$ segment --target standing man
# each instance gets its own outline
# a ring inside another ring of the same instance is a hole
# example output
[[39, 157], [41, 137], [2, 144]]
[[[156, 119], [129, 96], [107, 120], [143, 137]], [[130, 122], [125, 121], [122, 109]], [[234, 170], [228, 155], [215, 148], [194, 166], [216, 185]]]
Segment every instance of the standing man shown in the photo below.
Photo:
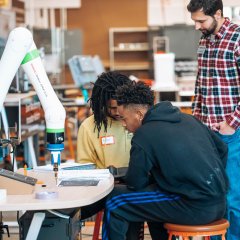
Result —
[[129, 222], [159, 222], [158, 232], [154, 237], [151, 231], [152, 240], [168, 240], [167, 235], [161, 225], [166, 222], [182, 224], [206, 224], [223, 217], [226, 205], [227, 177], [224, 169], [227, 158], [227, 147], [216, 134], [205, 126], [193, 116], [182, 113], [169, 102], [161, 102], [153, 107], [153, 92], [147, 86], [140, 82], [132, 82], [117, 89], [116, 93], [118, 105], [118, 110], [123, 126], [129, 131], [134, 133], [130, 155], [129, 168], [125, 179], [127, 185], [117, 185], [107, 198], [105, 209], [102, 240], [121, 240], [125, 238]]
[[195, 89], [195, 96], [193, 104], [193, 115], [213, 130], [218, 132], [219, 135], [228, 146], [229, 152], [226, 169], [230, 183], [230, 187], [227, 198], [227, 217], [230, 222], [230, 228], [228, 229], [227, 240], [240, 240], [240, 133], [239, 129], [240, 123], [240, 26], [233, 23], [227, 18], [223, 18], [223, 5], [222, 0], [191, 0], [187, 7], [192, 19], [195, 23], [195, 28], [203, 33], [199, 43], [198, 54], [198, 72]]

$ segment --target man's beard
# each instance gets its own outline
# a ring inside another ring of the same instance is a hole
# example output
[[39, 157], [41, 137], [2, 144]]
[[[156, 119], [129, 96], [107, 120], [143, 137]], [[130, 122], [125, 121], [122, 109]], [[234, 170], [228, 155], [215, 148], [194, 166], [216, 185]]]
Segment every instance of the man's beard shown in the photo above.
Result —
[[214, 22], [213, 20], [213, 22], [209, 29], [200, 30], [203, 34], [205, 37], [206, 37], [214, 33], [217, 27], [218, 23], [213, 17]]

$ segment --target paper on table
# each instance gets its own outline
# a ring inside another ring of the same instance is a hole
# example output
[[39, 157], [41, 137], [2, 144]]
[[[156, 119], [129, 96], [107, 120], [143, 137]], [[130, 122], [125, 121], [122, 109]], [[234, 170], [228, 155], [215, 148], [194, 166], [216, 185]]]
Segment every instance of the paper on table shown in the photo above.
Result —
[[58, 178], [60, 179], [64, 179], [81, 178], [98, 179], [109, 178], [110, 176], [110, 174], [109, 169], [94, 169], [90, 170], [69, 170], [59, 171]]
[[76, 179], [71, 179], [61, 180], [58, 185], [58, 186], [62, 187], [63, 185], [63, 187], [76, 186], [97, 186], [100, 180], [98, 179], [92, 179], [78, 178]]
[[[84, 169], [82, 170], [89, 169], [93, 169], [95, 168], [95, 164], [91, 163], [82, 164], [78, 163], [63, 163], [59, 166], [59, 170], [65, 170], [65, 169], [69, 170], [74, 169], [72, 170], [79, 169]], [[44, 171], [42, 172], [49, 171], [53, 171], [53, 166], [50, 164], [47, 165], [34, 167], [33, 171]]]

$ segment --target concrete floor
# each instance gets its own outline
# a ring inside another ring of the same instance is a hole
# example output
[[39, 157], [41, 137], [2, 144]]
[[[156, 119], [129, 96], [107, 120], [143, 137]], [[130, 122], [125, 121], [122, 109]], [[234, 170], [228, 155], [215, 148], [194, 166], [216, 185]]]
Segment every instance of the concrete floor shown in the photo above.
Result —
[[[19, 231], [18, 226], [16, 221], [17, 217], [17, 212], [4, 212], [3, 215], [3, 221], [7, 223], [8, 222], [10, 222], [15, 226], [9, 227], [10, 234], [10, 238], [9, 239], [7, 235], [5, 230], [4, 232], [6, 233], [3, 235], [3, 240], [19, 240]], [[78, 239], [81, 240], [92, 240], [93, 229], [94, 227], [94, 222], [85, 222], [85, 226], [82, 227], [81, 232]], [[151, 240], [147, 225], [145, 225], [144, 234], [144, 240]], [[197, 238], [197, 237], [193, 239], [196, 240], [201, 240], [201, 238]], [[57, 240], [55, 239], [48, 239], [51, 240]]]
[[[93, 227], [93, 223], [91, 227], [91, 225], [84, 226], [82, 229], [80, 237], [79, 235], [79, 240], [92, 240]], [[11, 235], [9, 239], [5, 233], [3, 236], [3, 240], [19, 240], [19, 235], [15, 232], [16, 233], [12, 233], [10, 232]], [[148, 229], [145, 229], [144, 240], [151, 240], [150, 233], [149, 235]], [[199, 237], [195, 237], [194, 240], [200, 240], [203, 239]]]
[[[4, 231], [3, 240], [19, 240], [19, 229], [17, 223], [17, 212], [3, 212], [3, 218], [4, 224], [9, 224], [10, 239], [8, 237], [5, 229]], [[79, 240], [92, 240], [92, 236], [94, 227], [94, 222], [85, 222], [85, 223], [81, 230], [81, 234], [79, 234]], [[145, 240], [150, 240], [151, 238], [149, 234], [147, 227], [145, 230]], [[55, 239], [48, 239], [51, 240], [57, 240]], [[101, 231], [100, 234], [101, 236]]]
[[[92, 240], [93, 226], [93, 225], [91, 222], [90, 225], [88, 224], [82, 228], [81, 234], [81, 238], [79, 235], [79, 240]], [[17, 232], [16, 234], [16, 231], [11, 232], [10, 230], [10, 238], [7, 237], [7, 234], [4, 234], [3, 236], [3, 240], [19, 240], [19, 236]], [[151, 238], [147, 230], [145, 232], [144, 240], [150, 240]]]

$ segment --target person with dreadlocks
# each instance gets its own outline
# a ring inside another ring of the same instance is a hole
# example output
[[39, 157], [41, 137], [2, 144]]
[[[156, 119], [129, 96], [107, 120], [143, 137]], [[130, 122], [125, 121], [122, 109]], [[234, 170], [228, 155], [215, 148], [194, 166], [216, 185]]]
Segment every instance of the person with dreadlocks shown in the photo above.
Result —
[[[110, 71], [101, 74], [97, 79], [94, 85], [91, 98], [89, 99], [93, 114], [93, 115], [84, 120], [79, 129], [77, 139], [77, 162], [82, 163], [95, 163], [97, 168], [106, 168], [112, 166], [116, 168], [127, 167], [129, 162], [132, 134], [126, 131], [119, 120], [119, 116], [117, 108], [117, 103], [115, 97], [115, 92], [118, 87], [126, 84], [132, 81], [126, 76], [114, 71]], [[104, 208], [105, 202], [105, 198], [91, 205], [82, 208], [81, 213], [81, 219], [85, 219], [90, 217]], [[127, 235], [127, 240], [139, 240], [143, 239], [143, 223], [133, 222], [130, 226]]]
[[92, 91], [92, 95], [90, 99], [90, 106], [92, 109], [93, 115], [87, 118], [80, 126], [77, 139], [77, 162], [82, 163], [88, 163], [90, 162], [96, 164], [96, 168], [106, 168], [110, 166], [113, 166], [117, 168], [123, 167], [127, 167], [129, 162], [129, 156], [132, 134], [127, 132], [122, 126], [119, 120], [119, 115], [117, 109], [117, 103], [115, 99], [115, 91], [119, 85], [120, 86], [132, 81], [127, 76], [110, 70], [109, 72], [103, 73], [97, 78]]
[[[126, 185], [116, 185], [113, 190], [108, 196], [106, 202], [103, 223], [102, 240], [121, 240], [125, 238], [129, 222], [148, 221], [149, 229], [153, 240], [167, 240], [168, 236], [163, 227], [163, 223], [168, 222], [179, 224], [196, 225], [209, 223], [222, 218], [225, 212], [226, 204], [226, 195], [228, 184], [225, 168], [227, 157], [227, 146], [217, 135], [198, 120], [194, 116], [182, 113], [168, 101], [153, 105], [154, 97], [153, 93], [149, 87], [140, 82], [132, 82], [118, 88], [116, 92], [116, 97], [118, 105], [118, 111], [123, 125], [126, 129], [134, 134], [130, 154], [129, 168], [125, 179]], [[156, 232], [152, 232], [151, 223], [160, 225]]]

